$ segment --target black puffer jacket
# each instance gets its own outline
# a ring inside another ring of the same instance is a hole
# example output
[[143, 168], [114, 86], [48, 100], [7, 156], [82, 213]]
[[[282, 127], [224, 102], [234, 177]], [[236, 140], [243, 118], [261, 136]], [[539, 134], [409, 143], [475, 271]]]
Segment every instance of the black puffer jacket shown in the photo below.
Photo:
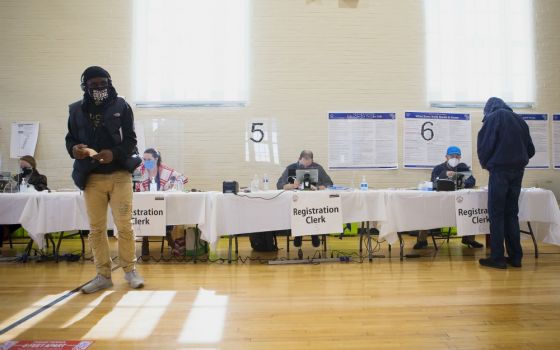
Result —
[[502, 100], [493, 96], [488, 101], [484, 109], [484, 114], [483, 125], [478, 134], [477, 147], [478, 157], [482, 168], [490, 170], [495, 169], [524, 169], [535, 153], [535, 149], [527, 123], [518, 115]]

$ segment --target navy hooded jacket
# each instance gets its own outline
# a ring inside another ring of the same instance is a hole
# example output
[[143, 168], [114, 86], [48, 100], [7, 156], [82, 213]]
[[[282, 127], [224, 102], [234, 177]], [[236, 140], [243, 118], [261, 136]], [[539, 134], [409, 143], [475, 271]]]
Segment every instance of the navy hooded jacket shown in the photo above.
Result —
[[535, 148], [531, 138], [529, 128], [526, 122], [518, 115], [502, 100], [496, 97], [493, 97], [488, 100], [484, 109], [483, 125], [478, 134], [477, 147], [478, 157], [482, 168], [490, 170], [497, 169], [515, 169], [520, 170], [525, 168], [529, 161], [535, 154]]

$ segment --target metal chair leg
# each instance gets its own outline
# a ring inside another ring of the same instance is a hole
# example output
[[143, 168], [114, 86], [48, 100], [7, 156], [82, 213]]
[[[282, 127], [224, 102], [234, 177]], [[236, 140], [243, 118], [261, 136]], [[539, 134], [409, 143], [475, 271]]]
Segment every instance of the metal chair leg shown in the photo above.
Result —
[[59, 261], [60, 253], [60, 249], [61, 243], [64, 237], [64, 231], [62, 231], [59, 236], [59, 238], [56, 246], [55, 261], [56, 262], [58, 263]]
[[361, 222], [361, 226], [358, 230], [359, 236], [359, 252], [361, 256], [363, 249], [363, 236], [365, 223], [363, 222]]
[[538, 248], [535, 236], [534, 235], [531, 224], [530, 222], [527, 222], [529, 230], [529, 235], [531, 236], [533, 243], [535, 251], [535, 258], [538, 258], [539, 256]]
[[402, 236], [400, 232], [397, 232], [398, 238], [399, 238], [400, 248], [400, 260], [403, 261], [404, 257], [404, 242], [402, 238]]
[[233, 236], [231, 235], [229, 236], [229, 240], [228, 257], [228, 264], [231, 264], [232, 258], [232, 242]]
[[436, 240], [434, 236], [434, 234], [429, 231], [428, 231], [432, 239], [434, 247], [437, 253], [438, 249], [439, 250]]
[[22, 261], [23, 263], [27, 262], [27, 260], [31, 252], [31, 251], [33, 244], [33, 239], [30, 239], [26, 247], [22, 256]]

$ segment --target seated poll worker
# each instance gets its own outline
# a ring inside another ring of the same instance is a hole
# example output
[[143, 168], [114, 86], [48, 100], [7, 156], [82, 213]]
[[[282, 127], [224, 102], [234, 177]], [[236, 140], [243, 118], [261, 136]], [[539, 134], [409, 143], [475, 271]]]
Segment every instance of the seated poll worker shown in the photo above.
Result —
[[36, 160], [30, 155], [26, 155], [19, 158], [19, 163], [20, 173], [14, 176], [13, 178], [17, 183], [19, 187], [24, 180], [29, 185], [31, 185], [38, 191], [48, 190], [47, 183], [47, 178], [45, 175], [41, 175], [36, 168], [37, 166]]
[[[150, 185], [153, 179], [158, 191], [166, 191], [172, 189], [176, 181], [180, 181], [184, 184], [188, 183], [188, 178], [162, 162], [162, 157], [160, 152], [153, 148], [147, 148], [143, 154], [143, 161], [139, 169], [141, 176], [141, 181], [135, 184], [135, 192], [141, 192], [150, 191]], [[185, 249], [185, 239], [182, 234], [182, 230], [174, 230], [174, 226], [170, 225], [166, 227], [166, 236], [169, 244], [173, 250], [173, 254], [178, 257], [184, 255]], [[148, 237], [143, 237], [142, 250], [142, 255], [146, 256], [149, 255], [149, 246]]]
[[[309, 150], [303, 150], [300, 154], [298, 161], [286, 167], [286, 168], [280, 177], [277, 182], [277, 189], [291, 190], [299, 188], [300, 184], [295, 175], [297, 169], [318, 169], [318, 183], [311, 183], [311, 190], [322, 190], [333, 185], [333, 182], [322, 166], [313, 161], [313, 152]], [[314, 235], [312, 237], [312, 246], [317, 247], [321, 244], [318, 236]], [[294, 237], [294, 246], [300, 247], [302, 243], [302, 237]]]
[[[40, 174], [36, 168], [37, 166], [36, 160], [31, 155], [24, 155], [19, 160], [19, 168], [20, 172], [16, 175], [12, 177], [19, 187], [23, 181], [34, 188], [37, 191], [48, 190], [47, 183], [47, 176]], [[13, 224], [9, 225], [0, 225], [2, 234], [2, 240], [7, 240], [11, 234], [22, 226], [19, 224]]]
[[153, 148], [149, 148], [144, 151], [143, 157], [143, 161], [139, 169], [141, 174], [141, 182], [137, 183], [135, 190], [138, 192], [149, 191], [152, 180], [153, 178], [159, 191], [165, 191], [173, 188], [176, 181], [180, 181], [185, 185], [189, 179], [162, 162], [162, 158], [160, 152]]
[[[471, 175], [465, 179], [461, 178], [461, 172], [470, 172], [470, 168], [466, 164], [461, 162], [461, 151], [459, 147], [455, 146], [450, 146], [447, 150], [446, 157], [445, 155], [446, 161], [436, 166], [433, 170], [431, 176], [431, 180], [435, 186], [437, 179], [450, 179], [454, 181], [457, 181], [459, 175], [459, 187], [470, 188], [474, 187], [476, 183], [476, 179]], [[428, 231], [423, 230], [419, 232], [414, 249], [419, 249], [427, 246], [427, 237]], [[472, 248], [483, 248], [482, 244], [476, 241], [474, 235], [462, 236], [462, 243]]]

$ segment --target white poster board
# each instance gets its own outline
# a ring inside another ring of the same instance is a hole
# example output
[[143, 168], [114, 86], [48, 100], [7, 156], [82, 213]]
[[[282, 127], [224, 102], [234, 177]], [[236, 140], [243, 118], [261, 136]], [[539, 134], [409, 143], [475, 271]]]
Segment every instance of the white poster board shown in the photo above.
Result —
[[10, 152], [10, 158], [16, 159], [26, 155], [34, 156], [39, 132], [39, 122], [13, 122], [11, 125]]
[[549, 145], [548, 114], [519, 114], [527, 123], [530, 129], [530, 133], [536, 152], [534, 156], [530, 159], [529, 163], [526, 167], [526, 169], [546, 169], [550, 168]]
[[166, 232], [166, 206], [165, 197], [161, 194], [145, 192], [146, 193], [136, 193], [133, 198], [133, 208], [132, 219], [133, 229], [136, 236], [165, 236]]
[[341, 202], [340, 195], [327, 191], [301, 191], [293, 195], [291, 211], [291, 224], [292, 236], [315, 235], [342, 232], [342, 221]]
[[137, 140], [137, 147], [141, 158], [143, 153], [146, 149], [145, 133], [144, 124], [141, 122], [135, 121], [134, 124], [135, 132]]
[[554, 169], [560, 169], [560, 114], [554, 114], [553, 117], [552, 125], [553, 131], [553, 165]]
[[344, 113], [329, 113], [329, 138], [328, 151], [329, 169], [398, 169], [397, 138], [397, 129], [395, 113]]
[[481, 193], [473, 192], [461, 192], [456, 192], [455, 199], [455, 205], [457, 229], [458, 236], [473, 235], [484, 233], [490, 233], [488, 210], [487, 201], [488, 203], [488, 193], [486, 192]]
[[442, 163], [445, 159], [446, 151], [449, 146], [456, 146], [460, 148], [462, 153], [462, 162], [466, 163], [468, 166], [472, 166], [472, 151], [471, 120], [469, 114], [459, 113], [417, 112], [405, 112], [404, 139], [404, 167], [411, 169], [431, 169], [436, 165]]

